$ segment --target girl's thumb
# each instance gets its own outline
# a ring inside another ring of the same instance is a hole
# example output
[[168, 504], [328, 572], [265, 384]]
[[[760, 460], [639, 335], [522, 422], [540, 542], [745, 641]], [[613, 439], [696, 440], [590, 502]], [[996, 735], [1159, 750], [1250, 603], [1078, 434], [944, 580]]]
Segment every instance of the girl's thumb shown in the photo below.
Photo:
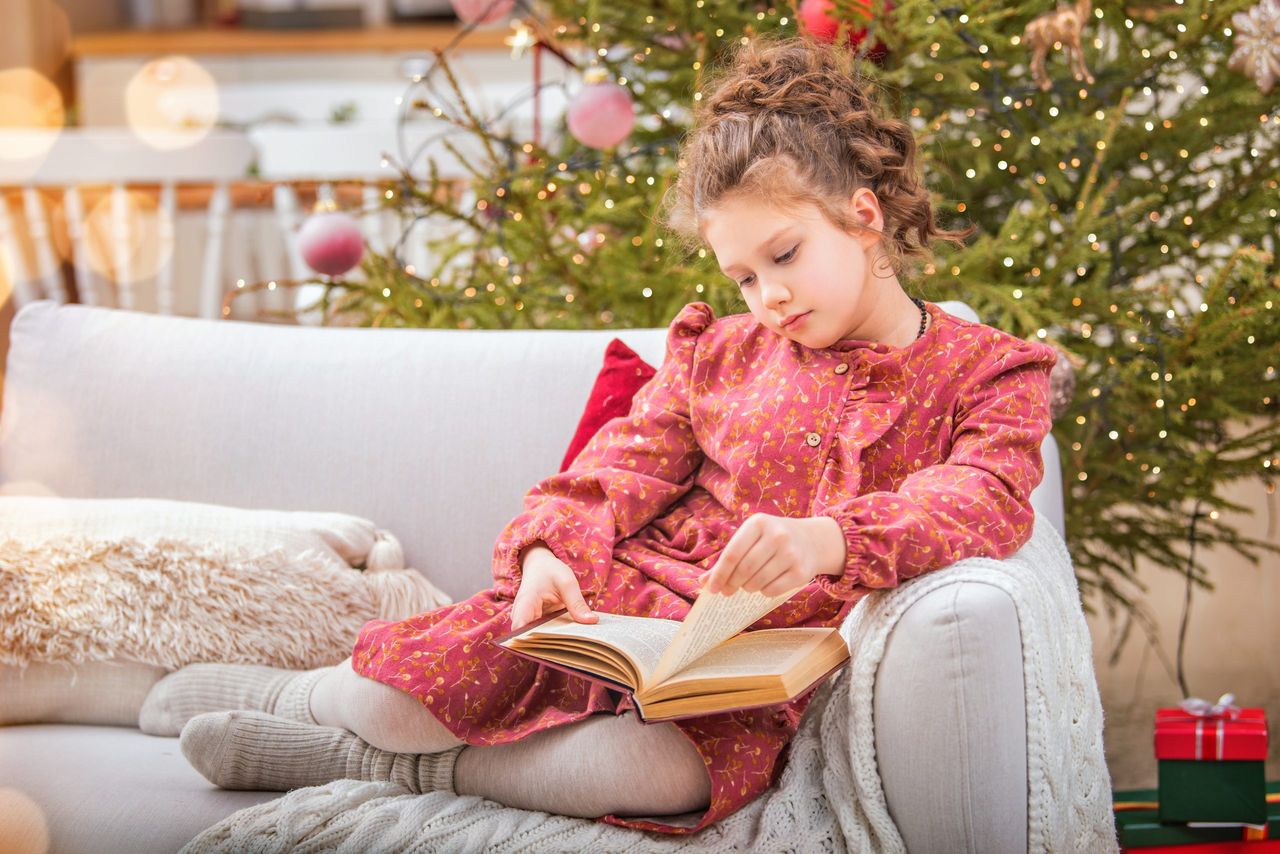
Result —
[[579, 589], [574, 585], [561, 591], [565, 596], [567, 606], [570, 611], [577, 620], [595, 620], [596, 616], [586, 603]]

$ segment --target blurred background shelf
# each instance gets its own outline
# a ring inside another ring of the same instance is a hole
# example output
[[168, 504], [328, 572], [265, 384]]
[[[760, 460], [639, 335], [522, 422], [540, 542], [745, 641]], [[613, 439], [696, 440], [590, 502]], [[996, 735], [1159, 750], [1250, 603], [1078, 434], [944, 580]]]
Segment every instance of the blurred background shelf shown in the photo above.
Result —
[[[224, 27], [171, 30], [130, 30], [89, 33], [75, 37], [70, 45], [74, 61], [91, 61], [107, 57], [151, 57], [169, 54], [200, 55], [240, 55], [343, 52], [348, 53], [422, 52], [446, 47], [463, 29], [456, 21], [434, 23], [393, 25], [381, 27], [345, 29], [271, 30]], [[457, 45], [464, 49], [488, 49], [509, 50], [503, 41], [510, 35], [510, 27], [503, 25], [475, 29], [465, 35]]]

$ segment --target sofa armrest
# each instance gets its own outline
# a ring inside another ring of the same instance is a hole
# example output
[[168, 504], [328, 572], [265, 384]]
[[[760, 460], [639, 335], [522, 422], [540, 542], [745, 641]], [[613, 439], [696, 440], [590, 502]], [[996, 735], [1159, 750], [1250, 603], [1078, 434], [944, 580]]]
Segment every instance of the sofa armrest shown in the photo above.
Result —
[[1015, 604], [1004, 590], [983, 582], [961, 581], [932, 590], [909, 607], [891, 630], [875, 680], [873, 711], [877, 762], [888, 809], [911, 854], [974, 852], [1026, 852], [1028, 795], [1025, 698], [1021, 637]]

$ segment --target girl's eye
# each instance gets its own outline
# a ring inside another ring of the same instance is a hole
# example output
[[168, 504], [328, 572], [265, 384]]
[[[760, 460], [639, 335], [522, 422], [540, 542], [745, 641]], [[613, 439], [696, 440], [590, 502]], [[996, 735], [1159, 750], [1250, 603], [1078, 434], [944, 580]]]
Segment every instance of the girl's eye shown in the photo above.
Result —
[[[780, 264], [789, 263], [794, 257], [798, 249], [798, 245], [780, 257], [775, 259], [775, 263]], [[738, 283], [740, 287], [747, 287], [751, 282], [754, 277], [750, 276]]]

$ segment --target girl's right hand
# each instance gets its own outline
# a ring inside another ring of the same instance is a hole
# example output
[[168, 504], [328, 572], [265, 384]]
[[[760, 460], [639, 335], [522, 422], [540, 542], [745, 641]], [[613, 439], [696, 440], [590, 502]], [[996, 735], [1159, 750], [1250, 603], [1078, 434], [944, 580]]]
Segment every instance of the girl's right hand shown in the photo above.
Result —
[[511, 620], [512, 632], [542, 617], [545, 611], [565, 607], [574, 620], [581, 623], [597, 623], [598, 617], [585, 602], [577, 579], [570, 567], [558, 559], [549, 548], [535, 546], [525, 554], [522, 561], [522, 578], [513, 601]]

